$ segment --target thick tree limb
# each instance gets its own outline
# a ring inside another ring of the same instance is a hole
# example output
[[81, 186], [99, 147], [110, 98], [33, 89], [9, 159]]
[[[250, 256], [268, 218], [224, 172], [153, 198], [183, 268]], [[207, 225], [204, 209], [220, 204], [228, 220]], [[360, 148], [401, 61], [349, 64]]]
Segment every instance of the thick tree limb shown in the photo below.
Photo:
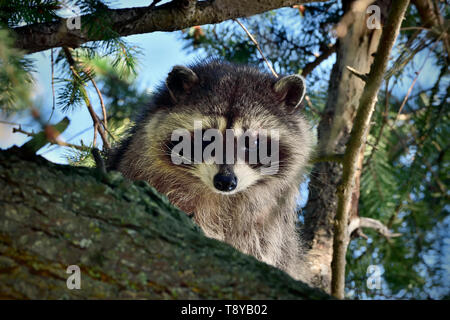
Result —
[[[353, 125], [359, 102], [365, 83], [356, 77], [347, 70], [346, 66], [350, 66], [365, 73], [369, 72], [380, 40], [381, 30], [367, 28], [367, 20], [366, 9], [362, 8], [358, 11], [353, 11], [352, 1], [342, 1], [344, 16], [351, 10], [352, 20], [344, 37], [337, 39], [336, 46], [336, 60], [330, 76], [327, 101], [325, 108], [321, 114], [321, 118], [318, 128], [319, 137], [317, 150], [319, 155], [343, 154]], [[310, 193], [305, 211], [305, 221], [303, 235], [309, 249], [307, 259], [316, 275], [313, 280], [314, 284], [326, 290], [331, 293], [331, 265], [333, 250], [333, 223], [336, 213], [338, 200], [336, 191], [342, 176], [342, 164], [332, 161], [315, 163], [313, 171], [316, 174], [311, 174]], [[384, 26], [391, 4], [391, 0], [377, 0], [376, 4], [381, 8], [381, 22]]]
[[[174, 1], [155, 7], [142, 7], [119, 9], [108, 9], [107, 15], [111, 22], [110, 28], [120, 36], [126, 36], [157, 31], [174, 31], [197, 25], [212, 24], [221, 22], [230, 19], [254, 15], [267, 11], [300, 3], [317, 2], [325, 0], [306, 0], [302, 1], [290, 0], [261, 0], [257, 1], [243, 0], [224, 0], [202, 1], [184, 0], [186, 1]], [[88, 20], [89, 16], [81, 16], [81, 30], [68, 30], [65, 18], [53, 23], [30, 25], [13, 29], [17, 35], [16, 47], [24, 49], [27, 53], [31, 53], [57, 47], [71, 47], [75, 48], [86, 42], [92, 41], [105, 40], [101, 32], [89, 35], [83, 22]]]
[[371, 118], [377, 99], [377, 94], [382, 83], [384, 74], [386, 70], [392, 48], [398, 35], [403, 18], [410, 0], [395, 0], [392, 4], [388, 19], [384, 27], [376, 56], [369, 72], [364, 90], [360, 100], [358, 109], [350, 137], [344, 156], [342, 181], [338, 188], [338, 205], [335, 220], [333, 247], [331, 292], [336, 298], [344, 299], [346, 254], [348, 242], [348, 219], [351, 208], [353, 188], [357, 171], [358, 161], [361, 149], [365, 144], [366, 137], [370, 127]]
[[[41, 157], [25, 155], [19, 148], [0, 151], [0, 253], [0, 298], [11, 299], [187, 299], [324, 299], [331, 298], [322, 292], [292, 279], [285, 273], [238, 251], [225, 243], [206, 238], [185, 214], [173, 206], [146, 183], [126, 181], [117, 171], [102, 175], [97, 169], [83, 168], [52, 164]], [[69, 290], [65, 283], [70, 275], [65, 272], [69, 265], [78, 265], [81, 270], [81, 290]]]

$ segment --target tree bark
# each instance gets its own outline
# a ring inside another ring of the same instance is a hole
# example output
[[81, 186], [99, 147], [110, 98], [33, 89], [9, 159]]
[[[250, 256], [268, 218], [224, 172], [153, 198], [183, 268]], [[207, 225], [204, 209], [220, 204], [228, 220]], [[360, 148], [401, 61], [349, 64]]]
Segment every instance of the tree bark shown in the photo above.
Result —
[[[343, 1], [344, 15], [347, 21], [345, 34], [337, 40], [336, 60], [330, 76], [327, 104], [318, 127], [319, 140], [318, 151], [319, 155], [343, 154], [353, 126], [353, 122], [364, 86], [364, 81], [352, 74], [346, 67], [349, 66], [364, 74], [369, 72], [373, 57], [377, 50], [382, 30], [367, 28], [365, 8], [361, 11], [352, 11], [352, 4], [356, 1]], [[315, 275], [314, 285], [323, 289], [327, 292], [331, 292], [331, 265], [333, 250], [334, 220], [338, 201], [336, 192], [342, 176], [342, 165], [338, 162], [318, 162], [314, 167], [311, 174], [309, 199], [305, 209], [305, 220], [304, 237], [308, 244], [308, 260]], [[391, 1], [387, 0], [374, 2], [381, 10], [381, 24], [385, 20]], [[357, 183], [354, 188], [355, 192], [353, 200], [356, 205], [359, 199], [359, 186]]]
[[[157, 31], [174, 31], [197, 25], [212, 24], [231, 19], [249, 16], [276, 9], [302, 3], [326, 1], [324, 0], [306, 0], [302, 1], [290, 0], [261, 0], [257, 1], [241, 0], [222, 0], [206, 1], [186, 0], [180, 1], [176, 0], [156, 7], [152, 6], [120, 9], [107, 9], [103, 16], [108, 18], [108, 21], [103, 23], [118, 37]], [[14, 29], [17, 37], [15, 46], [29, 53], [37, 52], [56, 47], [70, 47], [75, 48], [88, 41], [108, 40], [104, 32], [88, 32], [92, 24], [83, 23], [92, 19], [92, 15], [81, 16], [81, 30], [68, 30], [66, 18], [56, 22], [22, 26]], [[102, 20], [96, 19], [96, 28], [102, 27]]]
[[[286, 273], [239, 252], [227, 244], [205, 237], [186, 214], [170, 205], [167, 199], [159, 194], [145, 182], [132, 182], [125, 180], [116, 172], [104, 174], [92, 169], [52, 164], [43, 158], [26, 154], [23, 149], [15, 148], [0, 152], [0, 281], [0, 299], [102, 299], [107, 298], [186, 299], [201, 298], [224, 299], [328, 299], [328, 295], [292, 279]], [[69, 290], [66, 285], [67, 277], [66, 269], [70, 265], [78, 265], [81, 270], [81, 289]]]
[[[342, 181], [338, 187], [337, 191], [338, 195], [338, 203], [335, 221], [333, 246], [332, 275], [331, 291], [334, 296], [340, 299], [344, 299], [345, 289], [345, 277], [346, 255], [347, 249], [350, 239], [348, 232], [349, 214], [355, 202], [354, 197], [355, 179], [359, 182], [359, 178], [361, 173], [361, 167], [367, 135], [370, 129], [370, 122], [376, 105], [378, 92], [388, 65], [390, 54], [396, 40], [407, 8], [409, 4], [409, 0], [397, 0], [392, 4], [386, 25], [383, 30], [376, 56], [368, 74], [364, 89], [360, 100], [351, 134], [345, 151], [343, 163], [343, 172]], [[359, 184], [356, 191], [359, 198]]]

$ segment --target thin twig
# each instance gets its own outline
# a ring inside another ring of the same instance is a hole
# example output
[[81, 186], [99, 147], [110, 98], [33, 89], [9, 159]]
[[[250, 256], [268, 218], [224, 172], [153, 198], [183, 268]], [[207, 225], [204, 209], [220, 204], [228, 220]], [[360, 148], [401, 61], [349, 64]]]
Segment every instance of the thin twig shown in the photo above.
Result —
[[304, 98], [308, 105], [308, 106], [312, 112], [319, 116], [320, 118], [321, 116], [321, 112], [315, 108], [309, 96], [307, 95], [305, 95], [305, 98]]
[[359, 217], [352, 219], [352, 220], [348, 227], [348, 237], [350, 237], [351, 233], [359, 228], [368, 228], [376, 230], [378, 233], [382, 235], [388, 239], [401, 236], [403, 234], [399, 233], [394, 233], [389, 230], [389, 228], [380, 221], [375, 219], [364, 217]]
[[405, 27], [401, 28], [401, 31], [418, 30], [423, 31], [431, 31], [431, 29], [425, 27], [421, 27], [419, 26], [417, 27]]
[[[97, 131], [98, 131], [102, 139], [103, 144], [104, 148], [109, 149], [110, 147], [105, 131], [102, 126], [102, 123], [95, 112], [86, 90], [83, 85], [80, 89], [82, 93], [86, 106], [89, 112], [94, 124], [94, 138]], [[76, 63], [73, 57], [69, 48], [63, 47], [68, 62], [71, 70], [75, 77], [80, 78], [76, 67]]]
[[[67, 141], [67, 142], [72, 140], [79, 136], [79, 135], [83, 134], [88, 131], [94, 128], [91, 126], [88, 127], [78, 132], [69, 138], [65, 140]], [[42, 156], [57, 149], [58, 147], [59, 146], [55, 146], [51, 148], [40, 154], [42, 155]]]
[[26, 125], [14, 122], [7, 121], [1, 120], [0, 119], [0, 123], [10, 125], [17, 126], [15, 125], [19, 126], [32, 127], [32, 125]]
[[[89, 79], [93, 85], [95, 89], [99, 99], [102, 111], [103, 119], [102, 124], [105, 130], [107, 130], [107, 115], [103, 97], [100, 90], [99, 89], [95, 80], [89, 73], [87, 69], [80, 66]], [[75, 63], [75, 59], [73, 59], [74, 61]]]
[[97, 141], [98, 124], [97, 122], [94, 122], [94, 130], [93, 143], [93, 147], [96, 147]]
[[90, 79], [96, 91], [99, 98], [102, 110], [103, 118], [103, 125], [106, 131], [107, 129], [107, 116], [106, 109], [102, 95], [94, 79], [93, 78], [89, 76]]
[[315, 60], [305, 65], [302, 70], [302, 76], [306, 77], [308, 75], [318, 66], [335, 52], [336, 52], [336, 45], [331, 45], [333, 46], [329, 46], [318, 56], [317, 56]]
[[[46, 136], [47, 140], [50, 144], [73, 148], [82, 151], [87, 151], [91, 149], [89, 147], [81, 146], [65, 142], [58, 138], [51, 138]], [[30, 137], [35, 137], [37, 134], [33, 132], [29, 132], [24, 130], [19, 127], [20, 128], [13, 128], [13, 133], [14, 133], [18, 132], [26, 135]]]
[[383, 114], [383, 121], [381, 126], [377, 137], [373, 147], [372, 148], [371, 152], [366, 161], [364, 164], [364, 167], [367, 167], [370, 163], [377, 149], [378, 145], [381, 140], [382, 135], [388, 121], [388, 113], [390, 94], [389, 88], [389, 84], [390, 78], [388, 78], [385, 82], [385, 108]]
[[[83, 70], [90, 80], [94, 87], [99, 98], [100, 103], [102, 111], [103, 119], [102, 121], [99, 120], [102, 125], [104, 129], [113, 140], [116, 141], [116, 140], [113, 134], [108, 130], [107, 123], [107, 117], [106, 106], [105, 106], [103, 97], [100, 90], [99, 89], [96, 82], [92, 76], [85, 70]], [[100, 132], [101, 128], [96, 129]], [[94, 136], [96, 134], [95, 130], [94, 132]]]
[[149, 9], [153, 9], [156, 5], [157, 4], [162, 1], [160, 0], [156, 0], [152, 1], [153, 2], [149, 5]]
[[29, 137], [33, 137], [37, 134], [33, 132], [24, 131], [26, 130], [21, 129], [20, 125], [19, 128], [13, 128], [12, 131], [13, 133], [17, 133], [17, 132], [27, 135]]
[[[250, 39], [255, 45], [257, 49], [261, 55], [266, 64], [272, 73], [277, 79], [279, 76], [273, 68], [270, 63], [266, 58], [261, 49], [258, 42], [256, 40], [244, 25], [237, 19], [232, 19], [237, 22], [246, 33]], [[308, 71], [301, 74], [305, 76], [310, 72], [319, 64], [335, 51], [335, 47], [334, 46], [329, 48], [331, 49], [322, 55], [324, 56], [319, 59], [319, 58], [311, 64]], [[310, 96], [305, 96], [305, 99], [308, 105], [313, 112], [320, 116], [320, 112], [315, 109], [309, 97]]]
[[359, 78], [365, 82], [367, 81], [367, 74], [365, 74], [349, 66], [346, 66], [346, 67], [351, 73]]
[[277, 79], [278, 77], [278, 75], [264, 55], [257, 41], [256, 40], [243, 24], [237, 19], [232, 19], [237, 22], [246, 33], [250, 39], [255, 45], [257, 49], [261, 55], [268, 67], [272, 73]]
[[92, 118], [94, 122], [94, 135], [96, 130], [97, 131], [98, 131], [102, 139], [103, 144], [108, 150], [110, 147], [110, 145], [107, 139], [107, 137], [104, 130], [101, 125], [101, 122], [94, 110], [92, 106], [92, 104], [88, 96], [86, 91], [84, 95], [85, 103]]
[[443, 35], [441, 35], [434, 44], [432, 48], [429, 50], [427, 55], [422, 65], [419, 70], [414, 74], [416, 74], [411, 85], [408, 90], [403, 100], [392, 125], [393, 126], [394, 126], [398, 119], [411, 93], [417, 81], [419, 76], [425, 65], [431, 53], [439, 42], [439, 41], [442, 36]]
[[51, 52], [51, 79], [52, 97], [52, 109], [51, 113], [47, 122], [47, 124], [49, 123], [54, 113], [55, 109], [55, 96], [54, 77], [54, 50], [52, 47]]

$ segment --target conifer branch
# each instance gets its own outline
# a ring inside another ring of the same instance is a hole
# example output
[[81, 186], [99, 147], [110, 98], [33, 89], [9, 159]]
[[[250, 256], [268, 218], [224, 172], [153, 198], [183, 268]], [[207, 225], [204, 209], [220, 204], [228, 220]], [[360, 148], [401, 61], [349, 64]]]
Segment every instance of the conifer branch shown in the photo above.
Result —
[[[257, 1], [239, 0], [189, 1], [173, 1], [157, 6], [149, 6], [132, 8], [114, 9], [106, 8], [101, 14], [109, 19], [108, 27], [119, 37], [158, 31], [172, 31], [184, 29], [192, 26], [218, 23], [226, 20], [249, 16], [276, 9], [302, 3], [321, 2], [325, 0], [306, 0], [302, 1], [290, 0], [263, 0]], [[16, 33], [16, 41], [15, 46], [24, 50], [28, 53], [36, 52], [58, 47], [70, 47], [75, 48], [87, 42], [94, 41], [107, 40], [111, 37], [110, 33], [94, 32], [88, 32], [89, 27], [84, 21], [95, 21], [95, 16], [91, 14], [81, 16], [81, 30], [74, 29], [70, 31], [67, 25], [67, 19], [63, 19], [50, 23], [44, 23], [17, 27], [12, 30]]]

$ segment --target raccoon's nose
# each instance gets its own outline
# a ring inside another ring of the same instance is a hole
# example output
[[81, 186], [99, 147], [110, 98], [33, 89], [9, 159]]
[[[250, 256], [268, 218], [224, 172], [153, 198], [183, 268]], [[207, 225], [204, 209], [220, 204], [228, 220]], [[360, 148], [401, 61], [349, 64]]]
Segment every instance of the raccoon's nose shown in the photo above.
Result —
[[233, 174], [229, 174], [225, 175], [220, 173], [217, 173], [214, 177], [213, 181], [215, 188], [221, 191], [228, 192], [229, 192], [235, 189], [237, 185], [237, 177]]

